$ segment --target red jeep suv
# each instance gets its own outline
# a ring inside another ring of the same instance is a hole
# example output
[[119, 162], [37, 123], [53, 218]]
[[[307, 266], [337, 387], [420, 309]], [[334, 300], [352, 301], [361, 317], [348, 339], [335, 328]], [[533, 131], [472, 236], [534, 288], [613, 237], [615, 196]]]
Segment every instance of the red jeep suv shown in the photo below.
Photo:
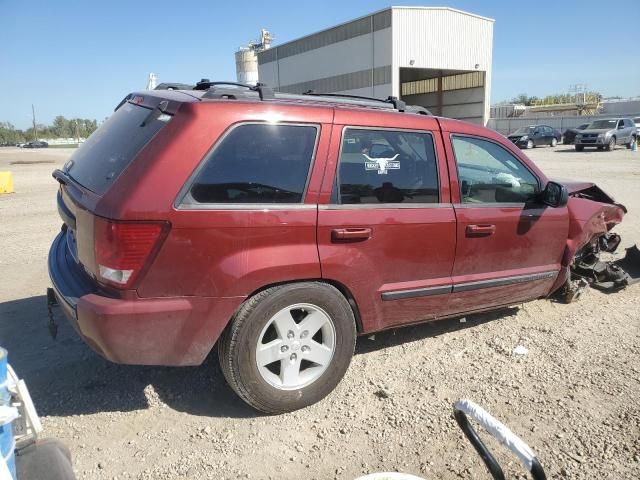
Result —
[[191, 89], [160, 89], [131, 94], [54, 176], [60, 184], [57, 205], [64, 224], [49, 253], [49, 271], [58, 303], [79, 334], [94, 350], [113, 362], [150, 365], [199, 365], [217, 342], [224, 376], [238, 395], [255, 408], [272, 413], [294, 410], [315, 403], [334, 389], [348, 368], [357, 335], [415, 323], [493, 309], [543, 297], [562, 289], [570, 291], [579, 279], [571, 272], [576, 265], [587, 270], [600, 251], [614, 249], [620, 238], [607, 232], [623, 218], [624, 209], [594, 185], [552, 183], [509, 139], [480, 126], [430, 115], [427, 111], [392, 98], [385, 101], [336, 95], [275, 93], [264, 86], [252, 87], [203, 81]]

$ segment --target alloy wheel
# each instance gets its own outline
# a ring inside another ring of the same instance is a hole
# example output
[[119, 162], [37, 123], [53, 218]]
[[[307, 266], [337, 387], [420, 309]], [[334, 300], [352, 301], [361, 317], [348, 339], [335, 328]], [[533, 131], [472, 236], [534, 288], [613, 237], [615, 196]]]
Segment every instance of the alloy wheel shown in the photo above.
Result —
[[260, 334], [256, 347], [256, 363], [261, 377], [273, 387], [283, 390], [300, 389], [314, 382], [324, 373], [331, 363], [335, 352], [336, 340], [336, 331], [333, 321], [325, 311], [316, 305], [302, 303], [289, 306], [276, 313], [267, 323]]

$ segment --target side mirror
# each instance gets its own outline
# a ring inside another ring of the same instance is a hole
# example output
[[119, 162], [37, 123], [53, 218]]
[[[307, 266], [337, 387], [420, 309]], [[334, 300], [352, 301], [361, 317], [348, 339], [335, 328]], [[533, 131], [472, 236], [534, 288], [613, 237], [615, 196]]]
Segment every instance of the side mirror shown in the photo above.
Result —
[[549, 181], [544, 189], [541, 193], [540, 199], [543, 204], [556, 208], [565, 206], [568, 202], [569, 196], [567, 188], [563, 185], [552, 181]]

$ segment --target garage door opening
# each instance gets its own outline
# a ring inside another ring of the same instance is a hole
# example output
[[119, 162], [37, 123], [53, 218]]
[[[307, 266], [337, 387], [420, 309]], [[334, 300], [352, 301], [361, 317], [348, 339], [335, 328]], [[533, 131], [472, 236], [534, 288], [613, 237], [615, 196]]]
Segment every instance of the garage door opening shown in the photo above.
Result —
[[486, 76], [484, 71], [441, 70], [417, 68], [400, 68], [401, 99], [410, 104], [423, 106], [431, 111], [435, 115], [463, 120], [483, 125], [485, 109], [485, 84]]

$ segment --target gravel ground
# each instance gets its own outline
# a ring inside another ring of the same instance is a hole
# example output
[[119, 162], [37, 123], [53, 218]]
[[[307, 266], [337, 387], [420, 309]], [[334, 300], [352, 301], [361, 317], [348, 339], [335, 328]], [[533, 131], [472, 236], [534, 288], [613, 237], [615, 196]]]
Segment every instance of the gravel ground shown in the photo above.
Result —
[[[56, 342], [48, 337], [44, 291], [48, 285], [45, 254], [60, 225], [55, 206], [56, 184], [49, 172], [65, 162], [72, 150], [28, 151], [0, 148], [0, 169], [14, 172], [16, 194], [0, 196], [0, 216], [3, 233], [0, 237], [0, 343], [10, 350], [10, 361], [29, 385], [48, 436], [61, 438], [71, 449], [78, 479], [272, 478], [349, 479], [374, 471], [402, 471], [428, 478], [489, 478], [483, 465], [452, 419], [452, 402], [460, 397], [474, 399], [521, 436], [538, 454], [550, 478], [636, 479], [640, 477], [640, 345], [640, 286], [610, 296], [592, 290], [576, 304], [568, 305], [542, 300], [497, 312], [401, 329], [359, 339], [351, 368], [335, 392], [318, 404], [299, 412], [271, 417], [258, 415], [237, 399], [225, 383], [213, 354], [202, 367], [177, 369], [112, 365], [91, 352], [63, 322]], [[617, 231], [622, 234], [624, 248], [640, 240], [640, 154], [627, 151], [575, 153], [571, 147], [537, 148], [527, 153], [552, 177], [594, 180], [631, 210]], [[516, 459], [489, 441], [509, 478], [527, 478]], [[517, 345], [528, 347], [528, 354], [519, 357], [512, 352]]]

